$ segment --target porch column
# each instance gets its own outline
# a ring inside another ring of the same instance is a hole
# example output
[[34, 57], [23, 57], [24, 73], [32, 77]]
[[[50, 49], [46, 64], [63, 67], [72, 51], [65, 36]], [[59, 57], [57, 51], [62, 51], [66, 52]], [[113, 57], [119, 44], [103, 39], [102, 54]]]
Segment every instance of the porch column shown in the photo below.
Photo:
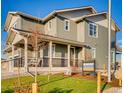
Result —
[[70, 69], [70, 46], [72, 45], [68, 44], [68, 66]]
[[52, 65], [52, 41], [50, 41], [49, 44], [49, 65], [51, 71]]
[[28, 68], [28, 45], [27, 38], [24, 38], [25, 45], [24, 46], [24, 52], [25, 56], [24, 54], [25, 63], [24, 68], [25, 66], [25, 72], [27, 72]]
[[14, 44], [12, 44], [12, 59], [11, 57], [12, 61], [9, 62], [10, 67], [9, 70], [11, 72], [13, 72], [14, 68]]
[[73, 66], [76, 66], [76, 48], [75, 50], [76, 46], [74, 49], [74, 62]]
[[81, 55], [81, 60], [85, 60], [85, 56], [87, 56], [83, 53], [85, 53], [84, 48], [83, 46], [82, 48], [81, 53], [82, 57]]

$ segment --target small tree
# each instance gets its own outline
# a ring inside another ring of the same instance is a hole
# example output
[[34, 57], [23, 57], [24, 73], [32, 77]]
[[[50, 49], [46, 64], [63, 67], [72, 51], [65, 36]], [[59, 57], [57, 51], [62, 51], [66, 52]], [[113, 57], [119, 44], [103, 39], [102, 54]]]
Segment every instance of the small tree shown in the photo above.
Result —
[[34, 80], [36, 84], [37, 80], [37, 72], [38, 58], [38, 38], [41, 33], [40, 31], [40, 27], [39, 24], [35, 26], [37, 27], [32, 30], [31, 38], [29, 39], [31, 39], [31, 43], [34, 51], [35, 53], [35, 58], [34, 56], [35, 64], [35, 80]]
[[[38, 66], [39, 62], [38, 62], [38, 51], [39, 51], [39, 48], [45, 49], [46, 47], [48, 47], [48, 43], [46, 41], [44, 41], [45, 43], [42, 44], [42, 46], [38, 46], [38, 38], [44, 39], [42, 38], [43, 35], [45, 36], [44, 33], [45, 32], [43, 26], [39, 24], [39, 21], [38, 24], [36, 25], [35, 29], [33, 29], [31, 34], [30, 40], [32, 45], [32, 46], [35, 52], [35, 62], [36, 64], [35, 64], [35, 82], [37, 82], [37, 66]], [[50, 77], [49, 75], [50, 75], [50, 73], [48, 74], [48, 82]], [[43, 40], [42, 41], [43, 41]], [[49, 71], [50, 72], [50, 71]]]

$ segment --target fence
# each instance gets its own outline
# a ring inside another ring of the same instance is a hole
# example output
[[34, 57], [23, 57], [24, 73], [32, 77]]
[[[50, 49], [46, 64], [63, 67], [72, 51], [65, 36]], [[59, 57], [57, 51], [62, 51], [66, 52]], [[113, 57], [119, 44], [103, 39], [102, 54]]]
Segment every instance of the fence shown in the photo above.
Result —
[[[73, 60], [72, 58], [71, 60], [71, 64], [70, 62], [72, 73], [78, 73], [91, 72], [95, 72], [95, 67], [96, 69], [95, 64], [95, 60], [91, 60], [85, 61], [77, 59]], [[29, 58], [28, 61], [28, 67], [35, 67], [36, 64], [38, 68], [39, 67], [49, 67], [49, 57], [41, 57], [43, 58], [38, 58], [36, 62], [36, 58]], [[64, 58], [52, 58], [52, 67], [68, 67], [68, 59]], [[15, 58], [14, 61], [14, 67], [24, 67], [24, 58], [22, 57], [20, 58]]]
[[90, 60], [86, 61], [83, 61], [82, 64], [82, 74], [84, 74], [84, 72], [95, 72], [96, 68], [96, 65], [95, 60]]
[[80, 73], [84, 74], [84, 72], [95, 72], [95, 67], [96, 69], [95, 64], [96, 66], [95, 61], [96, 60], [91, 60], [85, 61], [76, 59], [74, 63], [75, 63], [75, 64], [71, 66], [72, 72], [73, 73]]

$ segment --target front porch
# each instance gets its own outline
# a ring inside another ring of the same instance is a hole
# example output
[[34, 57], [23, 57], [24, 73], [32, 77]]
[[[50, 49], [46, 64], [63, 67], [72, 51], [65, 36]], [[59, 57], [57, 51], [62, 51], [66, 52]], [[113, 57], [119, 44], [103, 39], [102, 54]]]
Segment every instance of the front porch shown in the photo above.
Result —
[[[65, 40], [61, 38], [56, 38], [49, 36], [44, 36], [42, 39], [42, 35], [41, 37], [38, 37], [38, 41], [37, 44], [38, 48], [37, 59], [37, 71], [42, 72], [48, 72], [49, 70], [49, 69], [53, 72], [66, 72], [64, 71], [73, 68], [71, 67], [80, 66], [80, 61], [81, 63], [84, 58], [83, 55], [83, 45], [82, 43], [69, 40]], [[10, 44], [9, 53], [8, 52], [10, 61], [11, 60], [9, 63], [9, 70], [10, 72], [14, 72], [18, 70], [18, 66], [22, 71], [27, 72], [28, 70], [33, 72], [36, 64], [35, 52], [32, 46], [30, 36], [28, 36], [23, 33], [19, 34], [18, 32], [16, 37], [15, 35], [15, 39], [14, 39], [12, 44]], [[18, 40], [18, 36], [20, 37]]]

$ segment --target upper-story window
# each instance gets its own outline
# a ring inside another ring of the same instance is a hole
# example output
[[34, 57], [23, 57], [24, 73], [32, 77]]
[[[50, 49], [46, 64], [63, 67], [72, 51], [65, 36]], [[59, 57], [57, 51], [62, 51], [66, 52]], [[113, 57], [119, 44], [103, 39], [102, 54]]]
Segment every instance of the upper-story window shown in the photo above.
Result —
[[69, 31], [70, 29], [70, 21], [69, 20], [65, 20], [64, 23], [64, 29], [65, 31]]
[[52, 21], [49, 21], [48, 24], [48, 30], [51, 30], [52, 26]]
[[89, 23], [89, 31], [88, 32], [91, 37], [98, 37], [98, 28], [97, 24], [90, 22]]

